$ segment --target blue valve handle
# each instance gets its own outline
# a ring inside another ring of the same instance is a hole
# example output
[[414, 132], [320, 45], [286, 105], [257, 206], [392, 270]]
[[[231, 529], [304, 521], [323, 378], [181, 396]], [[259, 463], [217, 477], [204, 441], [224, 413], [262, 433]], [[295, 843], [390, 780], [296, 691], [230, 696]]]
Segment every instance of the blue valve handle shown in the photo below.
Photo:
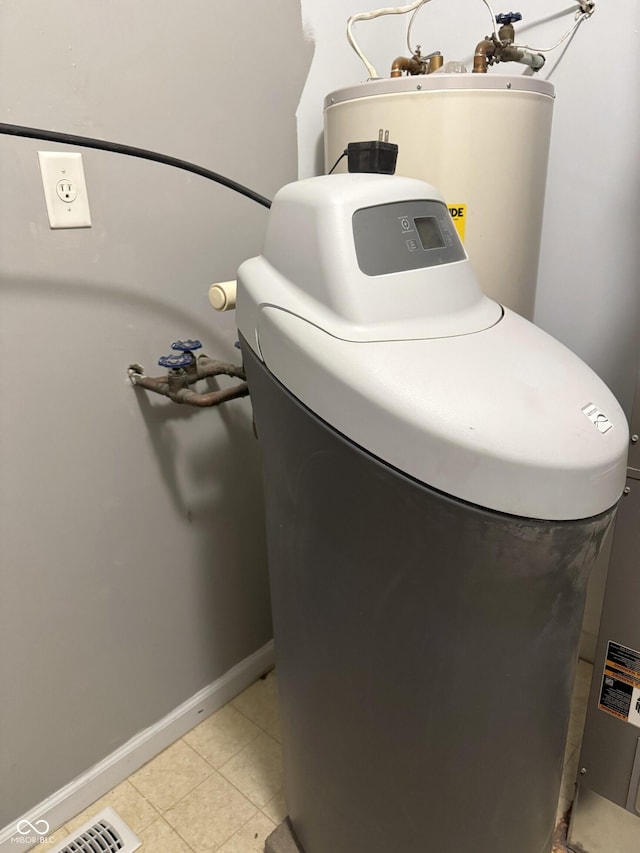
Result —
[[171, 348], [185, 353], [202, 348], [202, 343], [198, 340], [193, 340], [190, 339], [186, 340], [182, 340], [176, 341], [171, 344]]
[[501, 13], [496, 16], [496, 23], [501, 24], [499, 25], [510, 24], [522, 20], [522, 14], [518, 12], [510, 12], [506, 13]]
[[161, 357], [158, 361], [159, 366], [170, 369], [178, 369], [187, 367], [193, 362], [191, 357], [187, 352], [180, 354], [174, 354]]

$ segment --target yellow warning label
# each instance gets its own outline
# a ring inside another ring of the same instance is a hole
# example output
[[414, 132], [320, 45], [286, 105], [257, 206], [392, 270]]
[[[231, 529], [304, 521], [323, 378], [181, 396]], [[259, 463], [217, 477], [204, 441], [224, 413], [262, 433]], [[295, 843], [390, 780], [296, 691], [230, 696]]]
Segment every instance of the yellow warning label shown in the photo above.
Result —
[[467, 206], [466, 204], [459, 204], [455, 205], [447, 205], [452, 218], [461, 241], [464, 242], [465, 236], [465, 230]]

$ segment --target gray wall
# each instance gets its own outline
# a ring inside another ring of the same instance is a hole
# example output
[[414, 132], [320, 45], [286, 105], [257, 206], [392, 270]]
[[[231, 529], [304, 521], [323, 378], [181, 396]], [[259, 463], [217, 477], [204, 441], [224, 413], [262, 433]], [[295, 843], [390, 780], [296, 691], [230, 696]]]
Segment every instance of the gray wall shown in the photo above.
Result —
[[[129, 361], [140, 361], [151, 375], [163, 372], [153, 364], [177, 337], [200, 337], [210, 355], [236, 360], [234, 315], [219, 315], [207, 308], [208, 283], [234, 277], [238, 263], [259, 251], [267, 211], [225, 189], [163, 166], [93, 151], [83, 152], [93, 222], [91, 230], [49, 230], [35, 152], [56, 146], [0, 136], [0, 351], [5, 359], [0, 382], [0, 827], [9, 823], [262, 646], [271, 637], [258, 460], [248, 401], [235, 401], [223, 410], [189, 410], [132, 390], [124, 374]], [[229, 175], [269, 196], [297, 174], [295, 109], [313, 50], [303, 37], [298, 0], [216, 2], [148, 0], [89, 3], [83, 0], [5, 0], [0, 5], [0, 114], [4, 121], [97, 136], [175, 154]]]

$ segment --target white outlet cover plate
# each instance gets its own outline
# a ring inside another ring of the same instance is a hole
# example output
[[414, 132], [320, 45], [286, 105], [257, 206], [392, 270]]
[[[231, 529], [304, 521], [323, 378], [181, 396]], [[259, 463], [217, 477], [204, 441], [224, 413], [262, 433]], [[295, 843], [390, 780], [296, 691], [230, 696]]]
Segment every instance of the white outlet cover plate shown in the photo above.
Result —
[[81, 153], [39, 151], [38, 155], [49, 222], [52, 229], [67, 228], [85, 228], [91, 226], [91, 218]]

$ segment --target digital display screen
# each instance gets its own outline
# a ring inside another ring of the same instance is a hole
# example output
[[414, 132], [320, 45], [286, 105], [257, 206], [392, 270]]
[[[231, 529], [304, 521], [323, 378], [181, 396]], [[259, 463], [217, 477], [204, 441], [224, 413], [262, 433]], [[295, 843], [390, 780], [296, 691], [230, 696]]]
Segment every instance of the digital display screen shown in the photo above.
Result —
[[419, 217], [414, 219], [415, 226], [424, 250], [428, 250], [438, 248], [443, 248], [445, 244], [435, 217]]

